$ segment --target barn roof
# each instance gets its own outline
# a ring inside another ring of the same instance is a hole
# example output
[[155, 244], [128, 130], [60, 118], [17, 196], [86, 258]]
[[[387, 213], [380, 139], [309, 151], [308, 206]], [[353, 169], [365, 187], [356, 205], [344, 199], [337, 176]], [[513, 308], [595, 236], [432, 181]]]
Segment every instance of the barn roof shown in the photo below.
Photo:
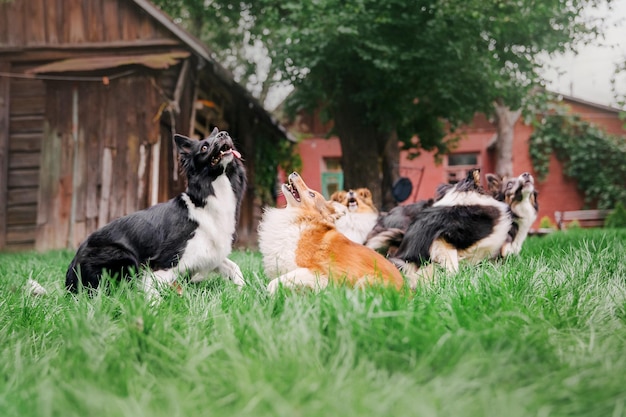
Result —
[[188, 46], [196, 55], [200, 59], [212, 67], [213, 71], [220, 80], [234, 89], [237, 93], [248, 101], [248, 106], [252, 110], [267, 123], [274, 127], [278, 134], [295, 143], [295, 137], [284, 128], [275, 117], [270, 114], [248, 90], [235, 81], [231, 73], [218, 62], [215, 58], [215, 54], [204, 44], [198, 39], [172, 21], [170, 17], [158, 8], [148, 0], [131, 0], [162, 25], [166, 29]]

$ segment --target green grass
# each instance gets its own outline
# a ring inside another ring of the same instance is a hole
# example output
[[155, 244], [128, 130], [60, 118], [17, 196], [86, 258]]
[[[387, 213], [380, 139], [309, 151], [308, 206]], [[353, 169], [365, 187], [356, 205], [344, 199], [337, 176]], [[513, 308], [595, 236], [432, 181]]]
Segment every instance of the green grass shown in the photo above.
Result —
[[[64, 274], [73, 254], [68, 252], [0, 254], [0, 416], [387, 416], [626, 416], [626, 230], [601, 230], [575, 230], [527, 240], [522, 256], [462, 269], [456, 277], [441, 277], [436, 284], [419, 288], [414, 294], [402, 294], [379, 288], [366, 291], [331, 288], [318, 294], [282, 292], [271, 298], [264, 292], [265, 278], [258, 253], [242, 252], [232, 253], [251, 285], [240, 291], [219, 279], [199, 284], [184, 284], [184, 296], [167, 293], [160, 304], [153, 308], [141, 294], [123, 284], [92, 297], [67, 295], [63, 289]], [[50, 290], [50, 295], [38, 298], [25, 295], [23, 288], [29, 275]]]

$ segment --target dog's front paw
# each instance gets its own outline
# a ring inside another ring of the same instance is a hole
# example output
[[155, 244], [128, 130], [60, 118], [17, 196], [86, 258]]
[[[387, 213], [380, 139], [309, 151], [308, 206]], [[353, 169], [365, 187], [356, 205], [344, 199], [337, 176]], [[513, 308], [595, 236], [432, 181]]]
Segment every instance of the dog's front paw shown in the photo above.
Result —
[[277, 278], [270, 281], [270, 282], [267, 286], [267, 291], [268, 291], [270, 295], [274, 295], [278, 290], [280, 288], [281, 284], [280, 280]]
[[220, 267], [220, 272], [227, 276], [234, 284], [240, 288], [246, 285], [243, 275], [238, 265], [229, 259], [228, 258], [223, 261]]

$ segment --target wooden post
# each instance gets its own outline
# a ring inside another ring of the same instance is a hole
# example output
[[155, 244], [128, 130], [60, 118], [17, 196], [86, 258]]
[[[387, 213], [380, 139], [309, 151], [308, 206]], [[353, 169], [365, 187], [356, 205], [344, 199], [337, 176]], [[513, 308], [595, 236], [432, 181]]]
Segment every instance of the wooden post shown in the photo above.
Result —
[[[9, 121], [10, 87], [10, 79], [7, 77], [0, 77], [0, 250], [6, 245], [6, 234], [7, 230], [6, 226], [7, 216], [8, 192], [8, 176], [9, 154]], [[0, 72], [10, 73], [11, 65], [7, 62], [0, 62]]]

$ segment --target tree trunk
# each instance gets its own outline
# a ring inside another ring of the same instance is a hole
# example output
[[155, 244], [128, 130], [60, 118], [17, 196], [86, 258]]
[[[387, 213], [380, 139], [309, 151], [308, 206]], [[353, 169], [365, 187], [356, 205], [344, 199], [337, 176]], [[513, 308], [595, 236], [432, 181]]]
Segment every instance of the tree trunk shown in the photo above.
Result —
[[[376, 126], [369, 125], [363, 116], [366, 114], [365, 107], [346, 98], [338, 104], [334, 116], [335, 129], [340, 139], [342, 154], [342, 167], [344, 175], [344, 189], [354, 189], [365, 186], [371, 190], [375, 205], [379, 208], [383, 207], [383, 183], [382, 166], [382, 157], [379, 144], [384, 142], [384, 138], [390, 137], [380, 133]], [[390, 188], [385, 185], [385, 189]]]
[[521, 114], [521, 109], [511, 111], [509, 107], [504, 104], [501, 100], [497, 100], [494, 104], [497, 126], [497, 136], [495, 144], [496, 157], [495, 172], [502, 177], [513, 177], [513, 152], [514, 126]]
[[379, 140], [379, 151], [381, 154], [382, 164], [382, 210], [387, 211], [398, 205], [392, 194], [393, 185], [399, 177], [400, 153], [397, 132], [394, 131], [386, 135], [380, 135]]

